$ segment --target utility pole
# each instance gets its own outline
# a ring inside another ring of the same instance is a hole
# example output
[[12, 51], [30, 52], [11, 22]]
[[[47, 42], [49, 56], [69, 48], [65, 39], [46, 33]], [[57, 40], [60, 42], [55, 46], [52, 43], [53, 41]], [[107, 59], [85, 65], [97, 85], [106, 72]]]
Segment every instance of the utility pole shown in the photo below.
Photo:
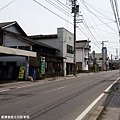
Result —
[[73, 73], [74, 76], [76, 76], [76, 16], [79, 11], [79, 5], [76, 4], [77, 0], [71, 0], [72, 4], [72, 13], [74, 13], [74, 59], [73, 57], [74, 60]]
[[[119, 60], [119, 78], [120, 76], [120, 38], [119, 41], [119, 58], [118, 56]], [[120, 27], [120, 17], [119, 19], [119, 29]], [[119, 30], [119, 39], [120, 37], [120, 28]]]
[[109, 42], [107, 41], [102, 41], [101, 45], [102, 43], [102, 71], [106, 70], [105, 69], [105, 65], [107, 52], [107, 49], [104, 49], [104, 42]]
[[96, 70], [95, 69], [96, 60], [95, 57], [95, 51], [93, 51], [93, 58], [94, 60], [93, 62], [94, 74]]
[[112, 69], [112, 53], [111, 55], [111, 71]]

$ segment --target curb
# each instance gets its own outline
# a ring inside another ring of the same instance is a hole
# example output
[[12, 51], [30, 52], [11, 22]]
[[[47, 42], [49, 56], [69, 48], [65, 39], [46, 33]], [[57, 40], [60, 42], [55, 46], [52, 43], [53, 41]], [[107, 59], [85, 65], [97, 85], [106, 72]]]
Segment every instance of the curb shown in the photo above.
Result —
[[[118, 85], [117, 84], [119, 83], [115, 83], [111, 88], [110, 90], [111, 92], [110, 96], [109, 94], [105, 101], [107, 102], [101, 106], [98, 106], [98, 107], [92, 115], [89, 120], [101, 120], [102, 117], [107, 107], [111, 100], [111, 99], [114, 95], [118, 89]], [[120, 80], [119, 78], [118, 82]]]
[[89, 120], [99, 120], [102, 116], [103, 112], [105, 111], [105, 107], [103, 106], [99, 106], [90, 118]]

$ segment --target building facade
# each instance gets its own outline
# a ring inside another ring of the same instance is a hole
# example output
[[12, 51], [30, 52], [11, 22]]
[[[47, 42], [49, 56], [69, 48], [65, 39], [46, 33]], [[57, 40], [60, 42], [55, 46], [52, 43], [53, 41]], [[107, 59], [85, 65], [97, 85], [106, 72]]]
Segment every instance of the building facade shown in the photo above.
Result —
[[56, 48], [57, 49], [61, 51], [55, 55], [61, 57], [65, 58], [63, 60], [63, 72], [65, 77], [67, 75], [73, 73], [73, 65], [74, 49], [74, 35], [70, 32], [64, 28], [57, 28], [57, 34], [51, 35], [37, 35], [29, 36], [29, 38], [34, 39], [36, 41], [49, 45], [52, 47]]
[[88, 40], [79, 40], [81, 41], [76, 41], [76, 64], [77, 70], [78, 72], [83, 71], [88, 71], [88, 63], [89, 53], [90, 49], [89, 42]]
[[[27, 60], [27, 68], [28, 75], [33, 75], [33, 71], [36, 75], [35, 78], [35, 80], [37, 76], [39, 78], [42, 77], [47, 77], [60, 76], [62, 75], [63, 65], [63, 57], [57, 56], [55, 55], [57, 54], [61, 51], [60, 50], [50, 46], [51, 45], [47, 45], [29, 38], [23, 30], [19, 25], [18, 23], [14, 21], [15, 22], [0, 23], [0, 45], [3, 46], [12, 48], [17, 49], [29, 51], [37, 52], [37, 57], [35, 58], [28, 57]], [[20, 66], [25, 66], [26, 62], [26, 60], [24, 56], [12, 56], [6, 55], [8, 56], [1, 56], [0, 59], [0, 65], [2, 69], [3, 67], [4, 74], [9, 71], [10, 68], [14, 69], [12, 74], [17, 75], [18, 75], [19, 70]], [[43, 62], [40, 61], [44, 58], [46, 60]], [[5, 79], [7, 78], [6, 75], [4, 75], [3, 79], [4, 78]], [[16, 79], [18, 77], [16, 76], [12, 78]], [[13, 73], [16, 72], [17, 70], [17, 73]]]
[[[102, 53], [95, 53], [95, 55], [92, 54], [94, 53], [90, 53], [89, 57], [90, 59], [90, 65], [92, 66], [95, 59], [97, 65], [102, 68], [100, 69], [102, 70], [108, 70], [109, 68], [108, 55], [106, 54], [104, 54], [104, 56], [103, 55]], [[104, 68], [102, 69], [103, 65], [104, 63]], [[104, 57], [104, 60], [103, 62], [103, 56]]]

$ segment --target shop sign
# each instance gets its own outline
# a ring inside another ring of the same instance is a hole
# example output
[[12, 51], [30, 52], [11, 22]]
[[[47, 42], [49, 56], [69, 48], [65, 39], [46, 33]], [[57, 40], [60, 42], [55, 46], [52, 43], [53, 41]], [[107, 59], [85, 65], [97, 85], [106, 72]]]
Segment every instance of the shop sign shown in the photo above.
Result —
[[40, 66], [41, 70], [41, 74], [45, 74], [45, 57], [41, 57]]
[[20, 66], [20, 69], [18, 79], [23, 79], [24, 77], [25, 70], [25, 66]]
[[102, 53], [105, 54], [107, 54], [107, 48], [105, 47], [102, 48]]

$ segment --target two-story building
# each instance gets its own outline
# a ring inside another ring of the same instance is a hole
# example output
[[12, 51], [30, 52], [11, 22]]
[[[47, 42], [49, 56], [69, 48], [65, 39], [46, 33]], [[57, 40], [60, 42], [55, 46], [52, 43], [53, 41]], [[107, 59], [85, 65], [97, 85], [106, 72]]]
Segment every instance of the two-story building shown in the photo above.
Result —
[[63, 70], [64, 76], [65, 76], [72, 73], [73, 71], [73, 64], [74, 50], [73, 52], [74, 48], [74, 37], [73, 33], [70, 32], [64, 28], [57, 28], [57, 34], [49, 35], [37, 35], [29, 36], [29, 38], [34, 39], [34, 41], [43, 43], [51, 46], [52, 47], [53, 47], [59, 50], [61, 52], [59, 52], [55, 55], [58, 56], [65, 58], [64, 60], [63, 58]]
[[89, 42], [91, 41], [85, 40], [78, 40], [80, 41], [76, 41], [76, 67], [78, 72], [83, 71], [88, 71], [88, 62], [90, 47]]
[[[57, 56], [56, 53], [57, 55], [60, 51], [60, 50], [51, 46], [29, 38], [27, 35], [19, 25], [18, 23], [14, 21], [15, 22], [10, 22], [0, 23], [0, 45], [3, 46], [11, 48], [18, 50], [23, 50], [37, 52], [37, 56], [38, 57], [34, 58], [28, 56], [26, 61], [26, 57], [24, 55], [18, 56], [10, 56], [8, 55], [4, 57], [5, 56], [1, 56], [0, 59], [0, 64], [3, 68], [4, 70], [3, 76], [0, 77], [7, 80], [7, 75], [10, 68], [13, 72], [12, 75], [18, 74], [19, 73], [15, 71], [19, 71], [20, 66], [25, 66], [27, 61], [27, 66], [26, 71], [28, 74], [26, 75], [31, 75], [33, 74], [33, 70], [38, 76], [39, 77], [43, 76], [46, 77], [59, 76], [62, 74], [63, 64], [63, 57]], [[44, 58], [45, 61], [40, 61]], [[55, 70], [51, 69], [54, 68], [55, 68]], [[14, 79], [18, 79], [16, 78], [14, 77]], [[39, 76], [38, 74], [39, 72]], [[17, 68], [19, 69], [16, 69]]]

